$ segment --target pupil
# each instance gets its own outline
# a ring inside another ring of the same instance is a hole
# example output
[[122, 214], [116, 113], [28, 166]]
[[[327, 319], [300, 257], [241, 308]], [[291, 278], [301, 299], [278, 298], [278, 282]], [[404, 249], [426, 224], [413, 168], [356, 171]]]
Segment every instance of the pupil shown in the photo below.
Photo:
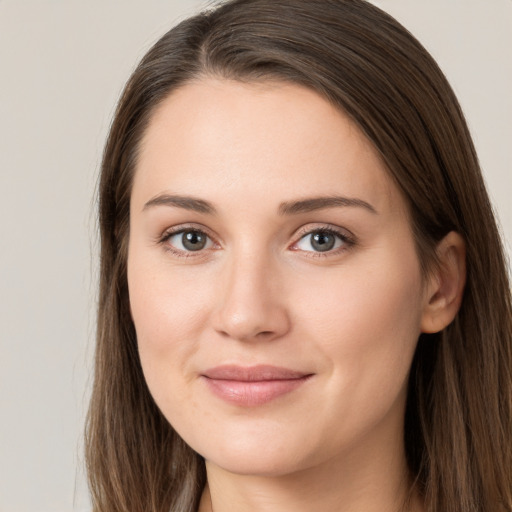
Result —
[[203, 249], [206, 244], [206, 237], [202, 234], [198, 232], [190, 231], [182, 234], [182, 241], [183, 245], [186, 249], [191, 251], [195, 251]]
[[320, 232], [312, 235], [312, 247], [316, 250], [322, 252], [328, 251], [333, 248], [335, 243], [335, 239], [333, 235], [329, 233], [324, 232]]

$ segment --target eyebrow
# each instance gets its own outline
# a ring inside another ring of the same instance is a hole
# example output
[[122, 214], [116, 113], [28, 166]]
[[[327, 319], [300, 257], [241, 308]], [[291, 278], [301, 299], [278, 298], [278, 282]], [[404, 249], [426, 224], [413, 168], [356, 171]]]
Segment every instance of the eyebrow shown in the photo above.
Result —
[[143, 208], [143, 211], [156, 206], [167, 206], [176, 207], [200, 213], [213, 215], [216, 214], [216, 210], [210, 202], [201, 199], [188, 196], [171, 195], [167, 194], [161, 194], [153, 198], [146, 202]]
[[[302, 213], [306, 213], [322, 209], [337, 207], [354, 207], [363, 208], [374, 214], [378, 213], [374, 207], [369, 203], [363, 200], [356, 198], [349, 198], [341, 196], [322, 196], [293, 201], [284, 202], [279, 205], [278, 212], [281, 215], [293, 215]], [[165, 194], [161, 194], [147, 201], [143, 207], [143, 211], [156, 206], [165, 206], [176, 207], [205, 214], [214, 215], [218, 212], [213, 205], [208, 201], [190, 196], [185, 196]]]
[[324, 197], [320, 197], [308, 198], [301, 200], [281, 203], [279, 207], [279, 213], [282, 215], [290, 215], [310, 212], [322, 209], [336, 207], [354, 207], [363, 208], [374, 214], [378, 213], [376, 209], [369, 203], [363, 200], [356, 198], [351, 198], [339, 196], [328, 196]]

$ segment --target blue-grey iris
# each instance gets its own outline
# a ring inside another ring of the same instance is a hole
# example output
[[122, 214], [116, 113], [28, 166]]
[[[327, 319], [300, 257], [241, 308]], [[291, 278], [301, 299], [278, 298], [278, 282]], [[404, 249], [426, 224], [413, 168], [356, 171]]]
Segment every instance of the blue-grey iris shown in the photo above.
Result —
[[203, 249], [207, 243], [207, 239], [206, 235], [196, 231], [187, 231], [182, 234], [182, 243], [185, 248], [190, 251], [197, 251]]
[[335, 244], [335, 237], [333, 234], [326, 232], [318, 232], [311, 235], [311, 245], [316, 251], [323, 252], [331, 250]]

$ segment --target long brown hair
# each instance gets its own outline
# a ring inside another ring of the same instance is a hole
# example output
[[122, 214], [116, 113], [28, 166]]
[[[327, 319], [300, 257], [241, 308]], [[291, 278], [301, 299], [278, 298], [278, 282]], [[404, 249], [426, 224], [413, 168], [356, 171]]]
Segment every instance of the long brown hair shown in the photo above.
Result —
[[420, 261], [426, 274], [435, 262], [435, 245], [452, 229], [465, 238], [467, 254], [467, 283], [461, 308], [454, 322], [440, 334], [421, 335], [411, 370], [405, 419], [405, 446], [411, 475], [430, 512], [497, 512], [512, 511], [512, 307], [504, 254], [470, 134], [458, 103], [442, 72], [419, 42], [391, 17], [363, 0], [233, 0], [186, 20], [163, 36], [145, 56], [129, 80], [118, 105], [104, 153], [99, 194], [99, 219], [101, 234], [101, 266], [95, 377], [87, 426], [87, 463], [95, 512], [175, 512], [194, 512], [205, 482], [204, 460], [181, 440], [156, 407], [145, 384], [138, 355], [134, 326], [130, 315], [126, 271], [130, 192], [140, 139], [157, 105], [173, 91], [189, 81], [210, 75], [243, 81], [282, 80], [303, 85], [316, 91], [349, 115], [376, 147], [409, 206]]

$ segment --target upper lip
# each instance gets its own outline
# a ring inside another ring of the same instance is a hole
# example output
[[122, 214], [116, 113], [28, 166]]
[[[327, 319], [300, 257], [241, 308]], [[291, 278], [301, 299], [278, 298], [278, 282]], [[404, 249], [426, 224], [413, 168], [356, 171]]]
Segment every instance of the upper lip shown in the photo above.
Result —
[[255, 381], [287, 380], [298, 379], [311, 375], [310, 373], [269, 365], [259, 365], [248, 367], [233, 365], [222, 365], [207, 370], [201, 374], [208, 378], [218, 380], [245, 381]]

